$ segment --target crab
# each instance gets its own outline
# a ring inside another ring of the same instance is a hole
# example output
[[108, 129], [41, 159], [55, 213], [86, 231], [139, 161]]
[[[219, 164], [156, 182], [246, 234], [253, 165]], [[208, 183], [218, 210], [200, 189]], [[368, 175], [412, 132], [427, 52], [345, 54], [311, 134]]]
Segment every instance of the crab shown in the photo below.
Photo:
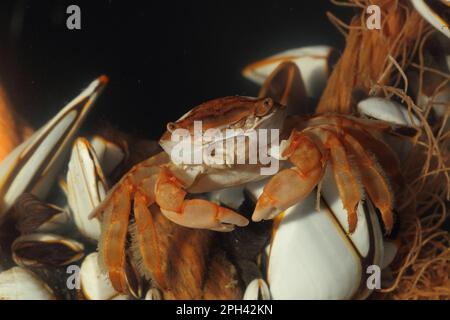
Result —
[[[258, 200], [252, 217], [253, 221], [273, 219], [280, 213], [308, 196], [320, 184], [326, 169], [330, 165], [345, 209], [348, 215], [348, 229], [351, 234], [357, 226], [356, 208], [364, 196], [364, 190], [380, 212], [387, 234], [391, 231], [393, 224], [393, 193], [387, 177], [392, 177], [393, 181], [402, 181], [396, 155], [382, 140], [381, 133], [391, 130], [391, 124], [379, 121], [332, 113], [309, 116], [289, 115], [287, 111], [298, 95], [301, 78], [295, 76], [298, 72], [295, 65], [287, 62], [273, 72], [289, 77], [272, 75], [264, 85], [259, 98], [234, 96], [215, 99], [195, 107], [176, 122], [168, 124], [165, 132], [159, 142], [164, 151], [136, 165], [119, 181], [92, 215], [102, 220], [102, 231], [99, 248], [101, 262], [108, 272], [115, 289], [121, 292], [127, 292], [126, 265], [126, 245], [131, 212], [133, 212], [136, 226], [132, 239], [142, 262], [142, 268], [150, 272], [156, 268], [150, 251], [154, 244], [152, 214], [153, 206], [157, 205], [165, 217], [175, 223], [187, 227], [226, 232], [231, 231], [236, 227], [245, 227], [249, 222], [247, 218], [232, 210], [194, 195], [215, 190], [236, 186], [264, 178], [259, 172], [263, 164], [229, 164], [218, 166], [205, 163], [197, 164], [176, 163], [173, 158], [173, 151], [177, 144], [172, 139], [176, 129], [184, 129], [192, 136], [192, 145], [197, 144], [194, 127], [196, 121], [202, 121], [204, 131], [213, 127], [223, 133], [228, 129], [241, 129], [240, 135], [245, 136], [249, 131], [257, 129], [280, 129], [282, 141], [277, 149], [273, 140], [268, 142], [273, 157], [282, 160], [283, 168], [271, 177]], [[211, 141], [202, 141], [201, 150], [210, 147]], [[237, 152], [234, 148], [225, 152]]]

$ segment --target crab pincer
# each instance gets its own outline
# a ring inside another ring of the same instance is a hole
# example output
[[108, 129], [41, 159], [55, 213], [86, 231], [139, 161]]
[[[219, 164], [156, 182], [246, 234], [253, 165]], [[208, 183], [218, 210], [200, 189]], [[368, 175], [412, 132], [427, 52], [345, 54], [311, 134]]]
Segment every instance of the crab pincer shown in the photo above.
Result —
[[156, 202], [160, 207], [162, 213], [170, 220], [180, 225], [193, 228], [207, 229], [226, 232], [231, 231], [237, 226], [243, 227], [248, 224], [248, 220], [242, 216], [227, 208], [218, 205], [209, 201], [201, 199], [184, 199], [187, 193], [184, 189], [186, 188], [181, 181], [172, 174], [168, 169], [163, 167], [156, 183]]
[[[225, 165], [218, 165], [204, 161], [200, 163], [177, 163], [173, 158], [175, 149], [180, 146], [174, 136], [178, 128], [188, 137], [187, 147], [200, 146], [202, 151], [207, 150], [219, 142], [224, 142], [228, 139], [227, 130], [237, 130], [233, 138], [246, 138], [249, 132], [259, 128], [269, 129], [282, 127], [286, 107], [269, 98], [225, 97], [204, 103], [193, 109], [177, 121], [169, 124], [166, 132], [159, 141], [164, 151], [134, 166], [113, 188], [91, 216], [96, 216], [102, 220], [102, 231], [99, 247], [99, 256], [101, 264], [107, 272], [116, 291], [127, 293], [129, 286], [126, 271], [126, 257], [128, 233], [132, 232], [132, 245], [141, 262], [141, 270], [144, 275], [155, 280], [162, 288], [166, 285], [161, 270], [163, 262], [154, 258], [160, 244], [155, 228], [154, 215], [157, 209], [169, 220], [179, 225], [191, 228], [228, 232], [233, 230], [236, 226], [243, 227], [248, 224], [248, 220], [232, 210], [206, 200], [188, 196], [194, 193], [202, 193], [242, 184], [260, 178], [260, 166], [236, 163], [229, 163]], [[203, 127], [200, 137], [209, 129], [214, 129], [223, 134], [222, 140], [199, 139], [196, 127], [199, 121]], [[226, 150], [226, 158], [238, 151], [233, 147]]]

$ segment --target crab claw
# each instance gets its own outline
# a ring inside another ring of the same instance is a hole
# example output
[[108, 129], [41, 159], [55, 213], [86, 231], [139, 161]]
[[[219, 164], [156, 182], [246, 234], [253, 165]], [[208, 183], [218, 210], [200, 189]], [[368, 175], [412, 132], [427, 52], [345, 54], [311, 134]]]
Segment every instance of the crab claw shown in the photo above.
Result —
[[244, 217], [231, 210], [208, 201], [200, 199], [193, 199], [191, 200], [185, 200], [179, 213], [161, 208], [161, 212], [170, 220], [178, 224], [186, 227], [202, 229], [208, 229], [216, 231], [225, 232], [233, 231], [236, 226], [244, 227], [250, 222]]
[[279, 213], [305, 198], [313, 190], [320, 180], [323, 174], [326, 162], [324, 156], [311, 137], [306, 134], [297, 132], [295, 129], [291, 135], [286, 150], [282, 153], [289, 158], [289, 161], [296, 166], [281, 171], [274, 175], [266, 185], [258, 201], [252, 217], [253, 221], [273, 219]]
[[249, 223], [246, 218], [231, 210], [206, 200], [200, 199], [184, 199], [187, 193], [184, 189], [186, 185], [186, 181], [182, 181], [179, 177], [176, 177], [167, 167], [162, 167], [155, 188], [155, 198], [156, 202], [160, 207], [162, 213], [171, 221], [183, 226], [192, 228], [205, 229], [227, 232], [233, 230], [235, 226], [245, 226]]
[[254, 211], [252, 218], [253, 221], [258, 222], [262, 220], [270, 220], [277, 216], [282, 210], [274, 206], [270, 198], [267, 194], [263, 193], [260, 198], [259, 198]]
[[252, 220], [256, 222], [263, 220], [268, 220], [272, 219], [281, 212], [305, 198], [313, 189], [321, 178], [323, 169], [320, 167], [316, 168], [307, 174], [302, 173], [298, 168], [293, 167], [293, 168], [283, 170], [274, 176], [272, 178], [265, 187], [263, 192], [258, 200], [257, 204], [252, 217]]

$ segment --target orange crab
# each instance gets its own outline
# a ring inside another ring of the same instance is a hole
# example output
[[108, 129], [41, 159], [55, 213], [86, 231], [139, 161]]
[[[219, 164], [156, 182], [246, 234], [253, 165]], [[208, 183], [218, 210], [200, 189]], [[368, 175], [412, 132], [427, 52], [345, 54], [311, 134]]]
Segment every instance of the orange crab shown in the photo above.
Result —
[[[151, 205], [157, 204], [165, 217], [181, 226], [219, 231], [231, 231], [236, 226], [245, 227], [249, 220], [234, 211], [201, 198], [191, 198], [190, 194], [207, 192], [243, 184], [263, 178], [260, 174], [261, 164], [229, 164], [221, 166], [213, 166], [206, 164], [176, 164], [171, 158], [171, 153], [176, 144], [171, 139], [175, 129], [186, 129], [194, 137], [194, 121], [202, 121], [205, 130], [215, 128], [221, 131], [232, 128], [239, 128], [244, 136], [249, 130], [265, 128], [278, 129], [283, 132], [280, 147], [272, 149], [272, 156], [279, 158], [287, 168], [280, 170], [270, 179], [257, 203], [252, 219], [256, 221], [274, 218], [279, 213], [305, 198], [320, 183], [327, 165], [331, 165], [340, 196], [348, 213], [348, 231], [354, 232], [357, 222], [356, 207], [364, 197], [364, 189], [381, 213], [386, 231], [390, 232], [393, 225], [393, 197], [387, 175], [399, 182], [401, 177], [396, 156], [382, 140], [380, 134], [391, 129], [391, 125], [384, 122], [337, 114], [324, 114], [307, 117], [301, 116], [288, 116], [287, 107], [299, 100], [296, 96], [301, 88], [301, 78], [294, 76], [299, 72], [294, 64], [286, 62], [273, 72], [281, 74], [270, 77], [264, 86], [260, 98], [238, 97], [226, 97], [207, 102], [193, 109], [179, 120], [168, 125], [168, 129], [161, 139], [160, 144], [165, 151], [134, 166], [111, 191], [105, 200], [92, 215], [102, 218], [102, 234], [99, 247], [101, 258], [115, 288], [122, 292], [127, 292], [127, 282], [125, 270], [127, 233], [129, 229], [130, 213], [134, 213], [136, 231], [132, 239], [142, 262], [143, 273], [152, 275], [155, 268], [151, 249], [154, 243]], [[210, 145], [206, 141], [200, 148], [206, 148]], [[235, 153], [235, 149], [226, 151]]]

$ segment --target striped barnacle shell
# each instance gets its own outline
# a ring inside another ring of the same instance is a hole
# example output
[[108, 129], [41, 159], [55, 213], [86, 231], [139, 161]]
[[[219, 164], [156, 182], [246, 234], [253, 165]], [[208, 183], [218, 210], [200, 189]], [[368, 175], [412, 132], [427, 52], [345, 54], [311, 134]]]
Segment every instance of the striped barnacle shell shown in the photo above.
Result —
[[96, 153], [87, 139], [80, 137], [75, 140], [72, 151], [68, 167], [67, 178], [67, 193], [68, 203], [71, 210], [74, 222], [81, 234], [88, 239], [95, 241], [99, 239], [101, 231], [100, 221], [96, 218], [90, 219], [90, 214], [101, 202], [105, 198], [108, 187], [105, 176], [97, 158]]
[[54, 117], [8, 155], [0, 165], [0, 225], [5, 219], [7, 214], [19, 196], [25, 192], [31, 193], [43, 199], [47, 196], [60, 170], [64, 164], [64, 155], [69, 150], [71, 142], [97, 97], [108, 81], [107, 76], [102, 76], [95, 80], [80, 94], [68, 104]]
[[309, 97], [316, 98], [320, 96], [326, 84], [329, 75], [331, 71], [331, 66], [335, 58], [335, 50], [328, 46], [308, 46], [287, 50], [251, 64], [244, 68], [242, 72], [244, 77], [260, 85], [262, 85], [277, 67], [283, 62], [290, 61], [294, 62], [300, 70], [301, 75], [305, 88], [306, 93]]
[[70, 219], [66, 210], [55, 205], [43, 202], [33, 195], [29, 193], [23, 193], [17, 200], [15, 207], [15, 213], [17, 217], [17, 227], [21, 234], [27, 234], [35, 232], [50, 232], [60, 230], [66, 226]]
[[426, 20], [434, 27], [445, 35], [450, 39], [450, 25], [449, 16], [450, 6], [450, 2], [446, 0], [411, 0], [412, 3], [421, 16]]
[[17, 238], [13, 243], [11, 247], [13, 259], [16, 264], [26, 267], [38, 267], [49, 266], [56, 267], [68, 265], [81, 259], [84, 255], [84, 245], [72, 239], [52, 234], [34, 233], [35, 234], [24, 235]]

